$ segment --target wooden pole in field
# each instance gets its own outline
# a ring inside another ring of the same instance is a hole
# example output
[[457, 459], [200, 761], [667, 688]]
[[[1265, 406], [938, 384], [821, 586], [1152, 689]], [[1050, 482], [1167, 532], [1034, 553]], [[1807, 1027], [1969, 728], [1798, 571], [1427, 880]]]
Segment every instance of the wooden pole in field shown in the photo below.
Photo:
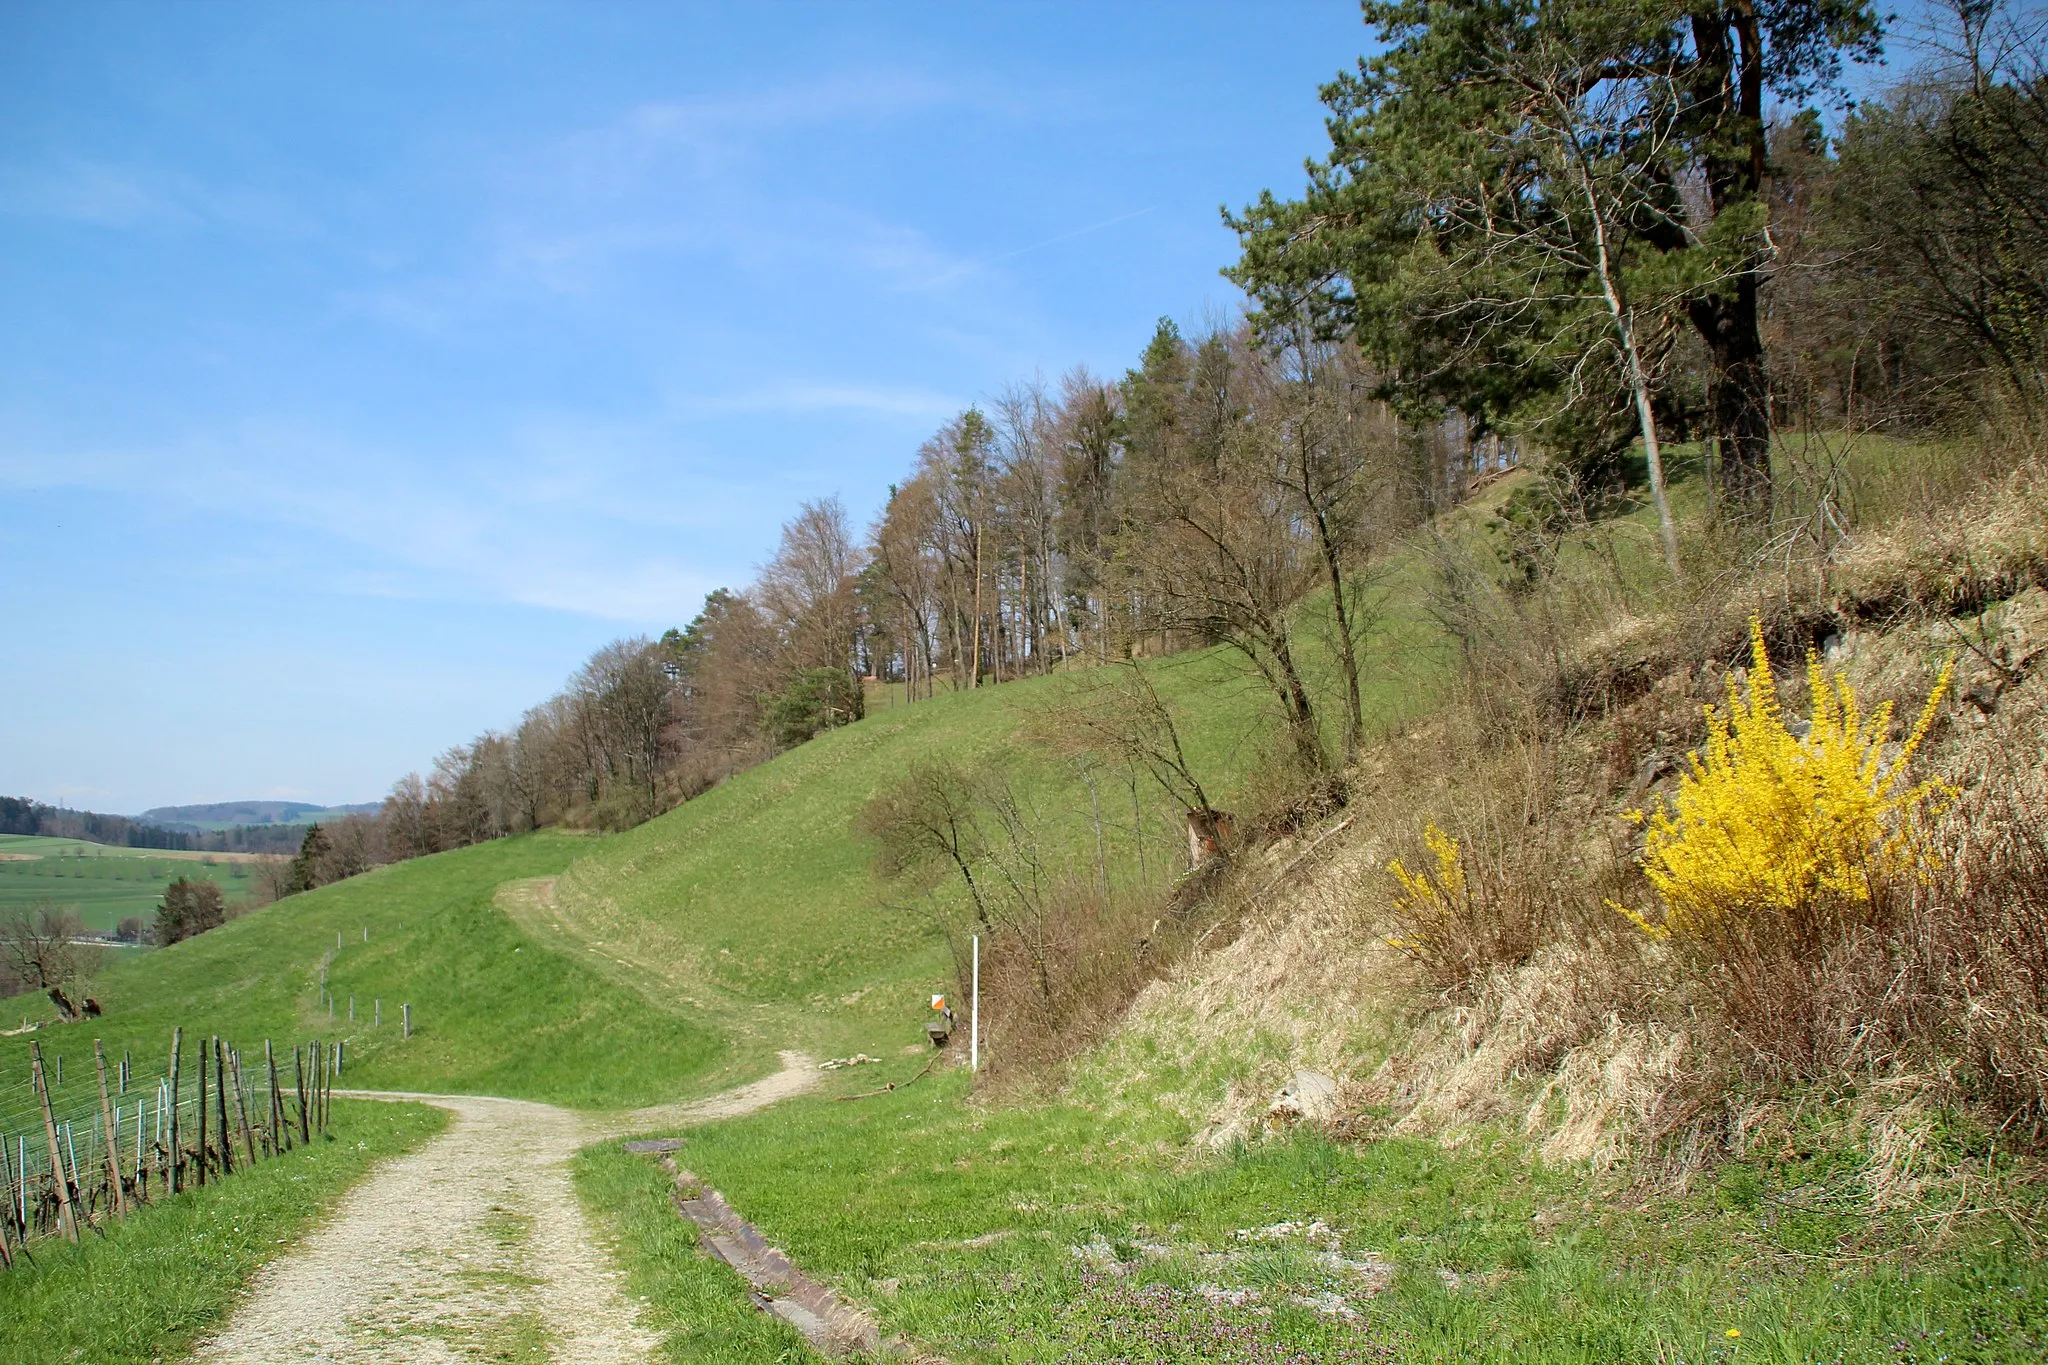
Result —
[[206, 1185], [209, 1150], [208, 1135], [208, 1046], [202, 1041], [198, 1044], [197, 1137], [197, 1185], [202, 1188]]
[[[92, 1193], [86, 1189], [86, 1174], [78, 1162], [78, 1128], [71, 1123], [63, 1127], [63, 1152], [72, 1159], [72, 1210], [89, 1229], [92, 1224]], [[92, 1129], [86, 1130], [86, 1164], [92, 1164]]]
[[402, 1039], [410, 1039], [410, 1005], [407, 1003], [402, 1005]]
[[41, 1106], [53, 1176], [56, 1181], [60, 1212], [60, 1227], [73, 1243], [80, 1241], [57, 1136], [57, 1131], [44, 1074], [39, 1041], [31, 1040], [32, 1078]]
[[295, 1045], [294, 1054], [295, 1085], [298, 1108], [298, 1118], [299, 1138], [302, 1145], [310, 1141], [310, 1132], [308, 1122], [306, 1077], [301, 1048]]
[[170, 1063], [169, 1090], [170, 1109], [169, 1128], [169, 1190], [174, 1196], [183, 1189], [181, 1134], [180, 1070], [182, 1046], [182, 1027], [175, 1028]]
[[[17, 1209], [20, 1205], [15, 1170], [15, 1162], [3, 1137], [0, 1137], [0, 1171], [4, 1171], [7, 1206], [4, 1216], [0, 1221], [16, 1231], [17, 1239], [25, 1241], [25, 1225], [16, 1219]], [[22, 1177], [25, 1182], [25, 1169]]]
[[274, 1158], [282, 1152], [282, 1107], [272, 1040], [265, 1038], [265, 1053], [268, 1075], [270, 1109], [269, 1140], [271, 1154]]
[[[0, 1187], [0, 1192], [4, 1192], [7, 1202], [5, 1216], [0, 1218], [0, 1267], [11, 1270], [14, 1262], [10, 1245], [13, 1220], [14, 1196], [11, 1170], [4, 1185]], [[0, 1165], [7, 1165], [5, 1141], [0, 1139]]]
[[217, 1088], [216, 1113], [218, 1124], [221, 1164], [221, 1174], [232, 1174], [232, 1132], [228, 1120], [228, 1093], [230, 1088], [229, 1071], [226, 1058], [226, 1049], [217, 1034], [213, 1039]]
[[21, 1238], [15, 1216], [17, 1203], [13, 1160], [10, 1155], [4, 1137], [0, 1137], [0, 1172], [4, 1172], [4, 1185], [0, 1185], [0, 1193], [4, 1193], [6, 1204], [4, 1214], [0, 1214], [0, 1250], [8, 1267], [13, 1265], [12, 1253], [7, 1250], [7, 1243]]
[[119, 1163], [119, 1132], [109, 1102], [106, 1080], [106, 1070], [101, 1040], [95, 1039], [95, 1054], [101, 1115], [107, 1136], [107, 1166], [114, 1208], [118, 1215], [125, 1217], [128, 1211]]
[[254, 1138], [251, 1129], [244, 1100], [244, 1083], [240, 1068], [239, 1054], [231, 1050], [229, 1056], [232, 1070], [237, 1123], [241, 1133], [248, 1166], [253, 1166], [257, 1160]]

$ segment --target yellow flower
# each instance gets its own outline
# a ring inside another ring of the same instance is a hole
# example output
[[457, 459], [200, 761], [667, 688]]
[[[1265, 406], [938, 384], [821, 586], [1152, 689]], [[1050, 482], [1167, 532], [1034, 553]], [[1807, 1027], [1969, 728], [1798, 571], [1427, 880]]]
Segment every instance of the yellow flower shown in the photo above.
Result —
[[1625, 906], [1609, 903], [1653, 936], [1713, 937], [1730, 917], [1793, 912], [1827, 898], [1852, 904], [1869, 902], [1876, 879], [1903, 872], [1918, 873], [1935, 854], [1913, 843], [1911, 815], [1921, 805], [1952, 800], [1954, 792], [1938, 779], [1905, 786], [1907, 766], [1931, 727], [1954, 673], [1953, 657], [1945, 665], [1907, 739], [1894, 749], [1886, 743], [1893, 711], [1888, 702], [1865, 718], [1852, 686], [1810, 654], [1807, 666], [1813, 717], [1803, 737], [1784, 722], [1759, 622], [1752, 621], [1752, 664], [1746, 690], [1730, 675], [1725, 707], [1707, 706], [1708, 742], [1689, 759], [1675, 796], [1655, 810], [1626, 813], [1647, 829], [1642, 869], [1665, 906], [1661, 924]]
[[1460, 858], [1460, 843], [1430, 822], [1424, 830], [1424, 842], [1436, 865], [1414, 874], [1397, 858], [1389, 859], [1388, 868], [1400, 886], [1394, 895], [1395, 906], [1416, 930], [1407, 938], [1387, 938], [1388, 945], [1412, 954], [1425, 951], [1430, 927], [1463, 910], [1466, 896], [1466, 881]]
[[1741, 1335], [1740, 1329], [1735, 1328], [1731, 1328], [1726, 1331], [1725, 1335], [1730, 1339], [1738, 1339]]

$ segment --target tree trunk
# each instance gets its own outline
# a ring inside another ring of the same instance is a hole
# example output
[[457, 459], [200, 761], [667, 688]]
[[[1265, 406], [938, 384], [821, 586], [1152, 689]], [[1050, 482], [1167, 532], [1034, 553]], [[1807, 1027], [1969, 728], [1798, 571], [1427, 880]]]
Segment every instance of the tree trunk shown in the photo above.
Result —
[[978, 524], [974, 533], [974, 570], [971, 656], [968, 683], [970, 689], [979, 688], [982, 662], [983, 599], [982, 530]]

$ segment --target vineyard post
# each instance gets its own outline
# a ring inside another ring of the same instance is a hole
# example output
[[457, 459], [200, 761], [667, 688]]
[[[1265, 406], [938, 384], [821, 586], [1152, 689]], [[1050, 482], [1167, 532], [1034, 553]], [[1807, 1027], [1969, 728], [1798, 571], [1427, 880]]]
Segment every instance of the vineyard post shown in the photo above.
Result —
[[[5, 1172], [5, 1191], [7, 1205], [4, 1216], [0, 1218], [8, 1227], [17, 1229], [17, 1239], [26, 1242], [25, 1223], [17, 1220], [16, 1213], [18, 1203], [15, 1164], [4, 1139], [0, 1137], [0, 1170]], [[22, 1177], [25, 1182], [25, 1168]]]
[[219, 1036], [215, 1034], [213, 1041], [217, 1087], [216, 1109], [221, 1157], [221, 1174], [232, 1174], [232, 1131], [229, 1126], [227, 1101], [230, 1084], [225, 1049]]
[[208, 1045], [202, 1040], [197, 1045], [198, 1063], [197, 1118], [198, 1122], [197, 1141], [197, 1186], [203, 1188], [206, 1184], [209, 1149], [208, 1138]]
[[[75, 1124], [67, 1121], [63, 1126], [64, 1139], [69, 1161], [69, 1178], [71, 1183], [75, 1214], [81, 1214], [88, 1227], [92, 1225], [91, 1203], [75, 1146]], [[88, 1134], [88, 1157], [90, 1157], [92, 1135], [89, 1127]]]
[[[11, 1170], [4, 1187], [7, 1204], [5, 1216], [0, 1218], [0, 1268], [12, 1269], [13, 1257], [10, 1245], [10, 1230], [13, 1220], [14, 1197]], [[0, 1139], [0, 1165], [6, 1164], [6, 1147], [4, 1139]]]
[[118, 1127], [109, 1103], [102, 1040], [94, 1039], [95, 1055], [101, 1113], [107, 1136], [107, 1165], [114, 1206], [118, 1215], [125, 1217], [128, 1211], [119, 1164], [119, 1138]]
[[265, 1055], [268, 1074], [270, 1123], [268, 1132], [270, 1153], [274, 1158], [282, 1152], [282, 1108], [276, 1068], [276, 1060], [271, 1039], [265, 1038]]
[[57, 1131], [45, 1078], [39, 1041], [31, 1040], [32, 1077], [41, 1105], [53, 1177], [56, 1183], [60, 1210], [60, 1224], [67, 1237], [74, 1243], [80, 1241], [57, 1136]]
[[180, 1114], [180, 1067], [182, 1047], [182, 1027], [174, 1028], [169, 1079], [169, 1192], [175, 1196], [183, 1187], [183, 1156], [181, 1147]]
[[245, 1104], [244, 1081], [241, 1073], [239, 1053], [231, 1050], [229, 1055], [233, 1078], [237, 1124], [242, 1136], [246, 1159], [249, 1166], [256, 1164], [257, 1158], [253, 1136], [247, 1114], [247, 1108]]

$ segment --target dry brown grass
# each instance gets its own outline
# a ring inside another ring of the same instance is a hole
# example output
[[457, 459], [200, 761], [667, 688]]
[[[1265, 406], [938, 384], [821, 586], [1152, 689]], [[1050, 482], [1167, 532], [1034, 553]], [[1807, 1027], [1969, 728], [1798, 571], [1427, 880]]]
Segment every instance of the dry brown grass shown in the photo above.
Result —
[[1850, 619], [1883, 622], [1974, 613], [2029, 586], [2048, 585], [2048, 474], [2038, 456], [2024, 461], [1952, 505], [1910, 515], [1888, 527], [1859, 538], [1829, 569], [1839, 613]]
[[999, 1086], [1039, 1084], [1057, 1078], [1067, 1063], [1115, 1024], [1145, 985], [1193, 939], [1184, 920], [1168, 912], [1165, 893], [1104, 892], [1090, 879], [1066, 877], [1051, 882], [1027, 914], [1015, 915], [985, 940], [981, 970], [982, 996], [991, 1081]]

